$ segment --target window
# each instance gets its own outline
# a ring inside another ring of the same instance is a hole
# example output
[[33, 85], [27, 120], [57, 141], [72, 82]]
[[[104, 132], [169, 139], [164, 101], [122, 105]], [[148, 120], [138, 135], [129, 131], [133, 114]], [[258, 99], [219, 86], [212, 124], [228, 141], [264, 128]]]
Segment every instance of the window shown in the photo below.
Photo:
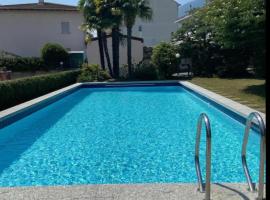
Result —
[[70, 23], [68, 22], [61, 22], [61, 33], [64, 34], [70, 34]]
[[139, 25], [138, 30], [140, 32], [142, 32], [142, 27], [143, 26]]

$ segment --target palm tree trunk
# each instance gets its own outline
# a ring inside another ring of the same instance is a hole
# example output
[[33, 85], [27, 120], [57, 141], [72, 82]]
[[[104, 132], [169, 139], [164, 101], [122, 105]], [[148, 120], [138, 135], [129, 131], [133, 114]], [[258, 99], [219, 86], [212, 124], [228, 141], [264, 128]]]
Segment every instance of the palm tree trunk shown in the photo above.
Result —
[[104, 48], [104, 50], [106, 58], [109, 71], [111, 76], [113, 77], [113, 73], [111, 64], [110, 57], [108, 49], [107, 40], [107, 36], [105, 32], [102, 32], [102, 37]]
[[104, 53], [102, 38], [102, 32], [99, 28], [97, 31], [98, 41], [99, 47], [100, 61], [101, 67], [104, 71], [105, 70], [105, 66]]
[[127, 56], [128, 66], [128, 70], [129, 78], [133, 77], [132, 76], [132, 37], [131, 39], [132, 35], [132, 27], [127, 27]]
[[112, 30], [112, 47], [113, 53], [112, 51], [113, 55], [113, 71], [115, 78], [118, 78], [119, 76], [119, 46], [120, 42], [119, 33], [119, 27], [113, 27]]

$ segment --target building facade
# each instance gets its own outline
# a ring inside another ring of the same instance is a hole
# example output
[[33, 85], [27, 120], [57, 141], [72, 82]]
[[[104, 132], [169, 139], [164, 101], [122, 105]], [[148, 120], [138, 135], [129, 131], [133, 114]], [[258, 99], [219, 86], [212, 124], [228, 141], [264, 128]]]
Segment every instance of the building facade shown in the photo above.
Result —
[[85, 49], [84, 38], [84, 33], [79, 28], [83, 20], [82, 16], [74, 6], [61, 5], [59, 4], [45, 3], [41, 1], [41, 2], [34, 4], [23, 4], [4, 6], [0, 6], [0, 49], [17, 55], [26, 57], [31, 56], [40, 56], [40, 51], [43, 45], [49, 42], [62, 44], [67, 49], [73, 51], [80, 51]]
[[[137, 19], [135, 24], [133, 28], [133, 34], [134, 36], [143, 38], [145, 46], [152, 47], [158, 44], [163, 41], [168, 42], [171, 38], [171, 34], [176, 31], [177, 31], [178, 27], [174, 22], [177, 20], [178, 16], [178, 8], [180, 5], [174, 0], [149, 0], [150, 5], [153, 11], [153, 16], [151, 21], [147, 22], [140, 20], [142, 19]], [[124, 29], [124, 33], [126, 33], [125, 31]]]
[[[79, 27], [83, 22], [83, 16], [78, 10], [76, 6], [48, 3], [43, 0], [39, 0], [39, 3], [26, 4], [6, 5], [0, 6], [0, 49], [23, 57], [39, 57], [41, 49], [45, 43], [51, 42], [60, 44], [69, 51], [84, 51], [90, 63], [95, 63], [99, 64], [99, 53], [97, 41], [93, 41], [86, 46], [84, 38], [85, 36]], [[145, 22], [139, 19], [137, 19], [133, 29], [132, 51], [133, 63], [137, 63], [141, 61], [143, 57], [143, 46], [148, 46], [152, 47], [163, 41], [169, 41], [171, 37], [171, 33], [177, 31], [177, 24], [174, 23], [178, 15], [178, 8], [179, 4], [174, 0], [149, 0], [151, 8], [153, 9], [153, 19], [149, 22]], [[127, 63], [126, 45], [120, 45], [120, 66]], [[108, 37], [108, 46], [111, 55], [111, 41]], [[123, 26], [122, 31], [125, 36], [126, 31]]]
[[[143, 58], [143, 52], [144, 42], [142, 38], [138, 38], [134, 37], [132, 39], [132, 63], [134, 64], [138, 64]], [[93, 38], [90, 44], [88, 46], [87, 44], [87, 49], [86, 54], [87, 52], [88, 63], [93, 64], [100, 64], [99, 47], [97, 38]], [[126, 41], [123, 42], [125, 43], [121, 44], [120, 43], [119, 54], [119, 64], [121, 69], [120, 70], [120, 75], [121, 75], [125, 76], [127, 72], [123, 71], [123, 66], [127, 64], [127, 48]], [[111, 35], [108, 35], [107, 40], [108, 49], [110, 57], [112, 63], [112, 40]], [[105, 65], [107, 65], [107, 62], [105, 57]]]

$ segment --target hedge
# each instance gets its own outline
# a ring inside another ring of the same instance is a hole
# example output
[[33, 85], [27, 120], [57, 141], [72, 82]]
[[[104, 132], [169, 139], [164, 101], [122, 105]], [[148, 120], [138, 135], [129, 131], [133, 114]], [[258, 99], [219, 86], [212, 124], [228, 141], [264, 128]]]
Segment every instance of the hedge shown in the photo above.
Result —
[[44, 75], [25, 78], [14, 80], [4, 81], [0, 82], [0, 110], [2, 110], [32, 99], [53, 91], [75, 83], [78, 75], [80, 71], [78, 69], [73, 71], [69, 71], [56, 73], [48, 75]]
[[44, 62], [41, 58], [33, 57], [20, 57], [16, 58], [0, 58], [0, 68], [6, 67], [8, 70], [15, 71], [30, 71], [45, 70], [48, 68]]

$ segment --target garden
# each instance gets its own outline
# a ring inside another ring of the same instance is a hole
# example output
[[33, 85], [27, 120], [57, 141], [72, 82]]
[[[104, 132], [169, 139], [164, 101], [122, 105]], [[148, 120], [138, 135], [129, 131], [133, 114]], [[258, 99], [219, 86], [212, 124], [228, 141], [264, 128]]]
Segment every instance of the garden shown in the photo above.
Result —
[[[265, 38], [265, 1], [247, 0], [213, 0], [202, 8], [190, 10], [190, 16], [172, 36], [171, 41], [162, 43], [150, 49], [150, 55], [144, 56], [144, 60], [139, 63], [132, 63], [132, 51], [131, 44], [132, 31], [136, 18], [140, 18], [145, 21], [150, 21], [153, 14], [148, 1], [142, 1], [137, 0], [132, 2], [108, 0], [109, 1], [80, 0], [78, 6], [86, 21], [81, 28], [86, 34], [85, 42], [91, 42], [92, 36], [89, 30], [96, 30], [99, 43], [100, 65], [88, 65], [86, 59], [79, 70], [71, 71], [66, 66], [68, 57], [68, 53], [61, 45], [48, 43], [42, 47], [40, 58], [25, 58], [12, 55], [0, 55], [0, 71], [9, 71], [26, 74], [31, 77], [0, 82], [1, 110], [8, 107], [76, 82], [107, 81], [169, 80], [182, 78], [173, 75], [178, 73], [181, 60], [189, 58], [192, 62], [191, 70], [193, 77], [190, 81], [201, 86], [246, 105], [265, 112], [265, 71], [266, 67]], [[119, 48], [122, 38], [121, 26], [127, 27], [127, 65], [119, 67]], [[106, 35], [109, 31], [112, 35], [112, 58], [110, 58]], [[119, 71], [127, 69], [127, 76], [121, 77]], [[53, 79], [52, 84], [46, 82]], [[26, 87], [30, 92], [24, 92]], [[34, 86], [37, 82], [40, 86]], [[15, 97], [15, 94], [22, 94]], [[18, 99], [13, 101], [9, 99]]]

